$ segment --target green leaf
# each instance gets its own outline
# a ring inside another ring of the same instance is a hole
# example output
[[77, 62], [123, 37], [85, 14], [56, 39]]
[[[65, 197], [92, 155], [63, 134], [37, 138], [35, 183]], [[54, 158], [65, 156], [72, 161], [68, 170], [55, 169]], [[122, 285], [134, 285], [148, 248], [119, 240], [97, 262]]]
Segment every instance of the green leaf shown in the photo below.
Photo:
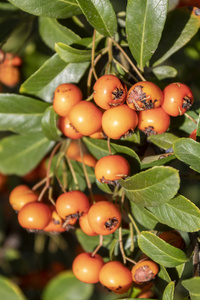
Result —
[[191, 300], [199, 300], [200, 298], [200, 288], [199, 290], [200, 282], [200, 277], [193, 277], [195, 278], [186, 279], [188, 280], [183, 280], [181, 284], [185, 288], [189, 291]]
[[99, 182], [96, 178], [96, 184], [99, 189], [108, 194], [113, 194], [113, 192], [108, 184]]
[[115, 13], [113, 8], [112, 5], [109, 0], [102, 0], [98, 1], [94, 0], [76, 0], [85, 16], [90, 24], [100, 33], [105, 36], [114, 36], [117, 30], [117, 22]]
[[165, 154], [158, 154], [160, 155], [156, 155], [148, 156], [144, 157], [141, 164], [141, 170], [145, 170], [156, 166], [161, 166], [166, 165], [171, 162], [171, 161], [176, 159], [176, 156], [173, 154], [167, 155], [165, 158]]
[[45, 110], [49, 105], [49, 104], [27, 97], [14, 94], [0, 94], [0, 131], [3, 130], [3, 131], [7, 130], [12, 132], [26, 134], [41, 131], [41, 121], [43, 114]]
[[157, 218], [150, 212], [145, 208], [131, 201], [131, 210], [134, 217], [140, 224], [148, 229], [154, 229], [158, 223], [159, 222]]
[[93, 292], [94, 287], [95, 286], [91, 284], [87, 284], [80, 281], [75, 277], [71, 271], [65, 271], [60, 274], [52, 279], [45, 288], [42, 295], [42, 300], [62, 300], [66, 299], [75, 300], [89, 300]]
[[168, 1], [166, 0], [156, 0], [152, 1], [144, 0], [128, 0], [127, 11], [126, 24], [128, 39], [128, 43], [132, 54], [137, 63], [142, 70], [146, 64], [150, 59], [157, 47], [161, 37], [162, 32], [165, 22], [167, 13]]
[[40, 133], [35, 134], [22, 135], [14, 135], [1, 139], [0, 144], [0, 162], [1, 160], [0, 168], [0, 172], [7, 174], [13, 174], [17, 175], [22, 176], [26, 174], [38, 165], [38, 164], [47, 153], [51, 149], [55, 142], [50, 141]]
[[179, 195], [159, 207], [148, 207], [148, 208], [160, 222], [165, 224], [175, 229], [184, 231], [188, 232], [192, 232], [199, 231], [200, 229], [200, 211], [198, 207], [193, 203], [182, 195]]
[[150, 169], [139, 173], [126, 180], [119, 180], [119, 184], [120, 183], [124, 189], [126, 196], [132, 201], [139, 205], [144, 206], [159, 206], [170, 200], [177, 192], [179, 188], [180, 179], [178, 173], [176, 169], [170, 167], [158, 166], [159, 167], [154, 167]]
[[168, 66], [159, 66], [157, 67], [152, 70], [154, 74], [157, 78], [158, 80], [162, 80], [168, 78], [172, 78], [176, 77], [178, 72], [177, 71], [174, 67]]
[[173, 300], [174, 298], [174, 294], [175, 284], [174, 282], [170, 282], [166, 287], [163, 294], [162, 299], [163, 300]]
[[81, 38], [71, 30], [64, 26], [59, 23], [56, 19], [52, 18], [44, 17], [40, 17], [39, 20], [39, 29], [40, 35], [43, 40], [46, 44], [48, 46], [53, 50], [55, 50], [55, 43], [61, 42], [62, 43], [69, 45], [78, 40], [81, 40]]
[[0, 294], [0, 299], [18, 300], [24, 300], [26, 299], [21, 290], [15, 283], [5, 277], [0, 275], [0, 287], [1, 285]]
[[165, 267], [161, 265], [160, 268], [158, 275], [159, 279], [160, 279], [165, 282], [170, 283], [171, 281], [171, 279]]
[[79, 64], [73, 63], [65, 64], [60, 58], [58, 54], [55, 54], [48, 60], [31, 76], [21, 85], [20, 92], [21, 93], [37, 96], [43, 100], [48, 102], [52, 102], [54, 92], [56, 88], [59, 84], [66, 83], [73, 83], [75, 84], [79, 82], [81, 78], [84, 74], [89, 65], [89, 62], [81, 63], [77, 63]]
[[65, 44], [58, 42], [60, 43], [56, 43], [55, 48], [56, 51], [62, 60], [63, 60], [67, 63], [75, 63], [86, 62], [91, 60], [91, 50], [84, 50], [76, 49]]
[[43, 116], [42, 121], [42, 129], [45, 136], [46, 137], [50, 140], [58, 141], [61, 140], [60, 135], [61, 135], [61, 131], [60, 133], [57, 126], [57, 121], [58, 117], [53, 108], [53, 106], [51, 106], [47, 108]]
[[161, 39], [157, 50], [156, 50], [155, 54], [152, 58], [152, 62], [153, 62], [155, 66], [163, 62], [173, 54], [180, 49], [190, 41], [192, 37], [196, 34], [199, 28], [199, 23], [198, 18], [191, 15], [191, 11], [186, 8], [177, 9], [172, 11], [168, 13], [168, 15]]
[[[143, 170], [151, 168], [155, 166], [159, 166], [166, 165], [171, 162], [171, 161], [176, 159], [176, 157], [173, 153], [173, 155], [163, 154], [159, 154], [161, 155], [156, 155], [144, 157], [141, 164], [141, 170]], [[168, 156], [165, 156], [166, 155]]]
[[166, 132], [166, 133], [161, 134], [152, 136], [154, 135], [148, 137], [148, 141], [152, 142], [152, 143], [161, 148], [166, 150], [173, 147], [173, 143], [178, 139], [180, 138], [171, 133]]
[[49, 0], [37, 0], [37, 4], [34, 0], [30, 0], [27, 2], [23, 0], [9, 0], [12, 4], [16, 6], [22, 10], [29, 13], [33, 15], [42, 16], [46, 16], [54, 18], [68, 18], [75, 15], [80, 14], [81, 12], [76, 2], [76, 0], [53, 0], [55, 1]]
[[173, 145], [174, 152], [177, 158], [190, 166], [190, 168], [198, 172], [200, 172], [200, 143], [188, 138], [181, 138], [174, 142], [174, 147]]
[[[99, 235], [95, 236], [89, 236], [84, 233], [81, 229], [77, 229], [76, 232], [76, 236], [79, 242], [83, 248], [85, 252], [93, 252], [96, 247], [99, 243]], [[104, 247], [109, 250], [110, 249], [112, 248], [112, 241], [114, 240], [118, 241], [119, 232], [118, 230], [112, 234], [104, 236], [103, 241], [102, 247]], [[122, 232], [122, 236], [125, 236], [127, 240], [127, 235], [129, 235], [129, 230], [123, 229]]]
[[188, 260], [187, 257], [183, 251], [177, 248], [172, 246], [161, 239], [155, 235], [149, 232], [142, 232], [138, 239], [138, 243], [141, 250], [154, 261], [157, 263], [169, 268], [174, 267], [175, 267], [184, 263]]

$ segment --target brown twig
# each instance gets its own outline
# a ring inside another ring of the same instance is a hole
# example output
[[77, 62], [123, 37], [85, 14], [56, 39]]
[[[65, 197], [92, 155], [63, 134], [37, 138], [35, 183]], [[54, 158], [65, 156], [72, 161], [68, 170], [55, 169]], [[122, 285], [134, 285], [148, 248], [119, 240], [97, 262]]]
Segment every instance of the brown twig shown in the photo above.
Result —
[[52, 160], [55, 154], [59, 148], [62, 144], [62, 142], [59, 142], [54, 148], [50, 155], [47, 167], [46, 176], [46, 183], [40, 194], [38, 198], [38, 201], [42, 201], [41, 200], [46, 191], [50, 186], [50, 171]]
[[122, 52], [124, 56], [132, 67], [137, 74], [140, 78], [142, 81], [146, 81], [146, 80], [142, 75], [134, 64], [126, 53], [120, 45], [113, 39], [111, 39], [112, 41], [118, 49]]
[[95, 249], [91, 255], [93, 258], [95, 255], [101, 247], [103, 243], [103, 235], [99, 235], [99, 244]]

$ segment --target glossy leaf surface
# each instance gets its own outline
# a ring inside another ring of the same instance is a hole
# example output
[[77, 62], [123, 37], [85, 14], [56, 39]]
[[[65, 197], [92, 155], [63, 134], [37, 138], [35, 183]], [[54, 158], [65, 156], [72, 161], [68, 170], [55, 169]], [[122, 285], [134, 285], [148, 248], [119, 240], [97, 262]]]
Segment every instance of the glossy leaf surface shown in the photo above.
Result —
[[124, 189], [126, 196], [132, 201], [139, 205], [144, 206], [159, 206], [165, 203], [171, 199], [177, 192], [179, 188], [179, 184], [180, 180], [177, 170], [170, 167], [159, 166], [161, 167], [154, 167], [148, 170], [140, 172], [140, 173], [133, 176], [126, 180], [119, 180], [119, 184], [120, 183]]
[[158, 45], [166, 19], [168, 2], [167, 0], [156, 0], [152, 1], [144, 0], [129, 0], [127, 7], [126, 30], [128, 37], [128, 43], [132, 54], [134, 58], [137, 62], [140, 68], [143, 69], [147, 62], [148, 62], [155, 51]]
[[183, 251], [170, 245], [155, 235], [149, 232], [142, 232], [138, 239], [139, 246], [142, 251], [154, 261], [166, 267], [175, 267], [182, 264], [187, 261], [187, 257]]
[[88, 1], [82, 0], [77, 0], [77, 2], [88, 21], [98, 32], [105, 36], [114, 36], [117, 30], [117, 22], [115, 13], [113, 8], [112, 5], [109, 0], [86, 0]]

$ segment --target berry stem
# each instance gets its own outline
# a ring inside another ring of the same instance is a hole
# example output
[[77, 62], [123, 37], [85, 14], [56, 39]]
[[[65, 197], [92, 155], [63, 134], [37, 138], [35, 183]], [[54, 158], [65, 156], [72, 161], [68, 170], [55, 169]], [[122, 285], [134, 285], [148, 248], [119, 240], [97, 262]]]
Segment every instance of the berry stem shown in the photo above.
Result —
[[109, 38], [108, 40], [108, 62], [106, 66], [105, 73], [105, 74], [109, 74], [112, 73], [112, 65], [113, 55], [112, 46], [112, 42]]
[[93, 258], [95, 255], [101, 247], [103, 243], [103, 235], [99, 235], [99, 244], [95, 249], [91, 255]]
[[50, 155], [47, 167], [46, 176], [46, 183], [40, 194], [38, 198], [38, 201], [41, 201], [43, 196], [48, 188], [50, 187], [50, 171], [52, 160], [55, 154], [62, 144], [62, 142], [59, 142], [54, 148]]
[[146, 81], [146, 80], [142, 75], [137, 68], [133, 63], [129, 57], [120, 45], [113, 39], [111, 39], [112, 41], [115, 45], [123, 54], [129, 63], [140, 78], [142, 81]]
[[[87, 85], [87, 92], [89, 96], [91, 94], [90, 89], [91, 91], [91, 85], [93, 70], [92, 66], [91, 66], [88, 74]], [[97, 56], [94, 60], [94, 61], [93, 65], [94, 63], [94, 67], [104, 54], [108, 52], [108, 48], [104, 48], [100, 54], [98, 55]]]
[[79, 190], [79, 186], [75, 171], [74, 170], [74, 169], [69, 158], [66, 156], [67, 163], [69, 167], [70, 171], [72, 175], [73, 180], [75, 185], [75, 189], [78, 190]]
[[125, 255], [124, 249], [123, 246], [122, 232], [122, 228], [120, 225], [119, 230], [119, 245], [123, 260], [123, 263], [126, 264], [126, 261], [129, 261], [133, 263], [134, 264], [136, 264], [136, 262]]
[[199, 256], [200, 248], [198, 237], [198, 232], [192, 232], [194, 233], [189, 233], [190, 240], [192, 244], [193, 248], [193, 265], [194, 277], [196, 277], [200, 276], [200, 260]]
[[190, 120], [196, 124], [197, 124], [197, 121], [187, 113], [184, 113], [185, 116]]
[[96, 81], [98, 78], [97, 74], [96, 74], [94, 62], [95, 56], [95, 45], [96, 35], [96, 31], [94, 28], [93, 37], [92, 48], [91, 63], [92, 71]]
[[128, 216], [136, 231], [139, 236], [141, 234], [138, 227], [135, 222], [133, 218], [129, 212], [128, 215]]
[[107, 143], [109, 154], [112, 155], [110, 144], [110, 137], [107, 138]]
[[82, 164], [83, 169], [87, 185], [90, 195], [92, 199], [93, 202], [94, 200], [94, 199], [92, 191], [92, 186], [90, 181], [89, 178], [86, 168], [84, 161], [83, 152], [82, 150], [81, 139], [78, 140], [79, 145], [80, 153]]
[[53, 205], [55, 206], [55, 202], [52, 196], [53, 190], [52, 186], [51, 188], [50, 186], [49, 191], [48, 198]]
[[[135, 82], [138, 82], [137, 78], [126, 68], [119, 62], [114, 58], [113, 57], [113, 62], [118, 65], [128, 74], [129, 74], [129, 76], [133, 79], [134, 79]], [[125, 82], [123, 78], [123, 81], [130, 86], [131, 86], [133, 85], [129, 83], [131, 82]]]

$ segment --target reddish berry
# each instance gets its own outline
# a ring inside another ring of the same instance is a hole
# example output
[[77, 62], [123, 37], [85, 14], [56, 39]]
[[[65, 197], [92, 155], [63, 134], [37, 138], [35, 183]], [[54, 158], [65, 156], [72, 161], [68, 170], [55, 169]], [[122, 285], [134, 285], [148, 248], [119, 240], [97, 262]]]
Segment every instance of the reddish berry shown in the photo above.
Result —
[[192, 92], [188, 86], [184, 84], [178, 82], [167, 85], [163, 91], [164, 96], [164, 100], [162, 106], [163, 110], [168, 114], [171, 116], [178, 116], [183, 114], [190, 108], [193, 103], [194, 99]]

